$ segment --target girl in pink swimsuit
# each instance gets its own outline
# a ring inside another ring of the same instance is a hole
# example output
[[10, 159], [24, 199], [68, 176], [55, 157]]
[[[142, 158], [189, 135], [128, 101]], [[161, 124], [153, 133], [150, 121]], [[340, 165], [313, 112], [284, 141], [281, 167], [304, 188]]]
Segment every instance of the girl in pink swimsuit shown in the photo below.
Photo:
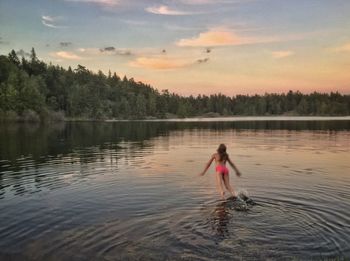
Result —
[[223, 186], [222, 184], [223, 182], [227, 190], [231, 193], [233, 197], [237, 197], [236, 196], [233, 189], [230, 184], [229, 179], [229, 171], [225, 164], [226, 164], [227, 161], [230, 165], [235, 171], [237, 176], [241, 176], [241, 173], [230, 159], [228, 154], [226, 152], [226, 147], [224, 144], [220, 144], [217, 150], [217, 153], [213, 154], [209, 161], [206, 165], [204, 171], [199, 175], [203, 176], [206, 172], [210, 166], [214, 159], [216, 163], [216, 179], [217, 187], [221, 196], [222, 199], [225, 199]]

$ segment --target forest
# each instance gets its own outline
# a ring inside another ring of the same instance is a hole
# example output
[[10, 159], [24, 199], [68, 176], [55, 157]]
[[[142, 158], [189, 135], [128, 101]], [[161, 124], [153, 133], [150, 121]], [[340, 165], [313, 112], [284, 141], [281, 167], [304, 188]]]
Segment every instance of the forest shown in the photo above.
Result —
[[0, 120], [19, 121], [45, 121], [74, 120], [134, 119], [146, 119], [180, 117], [178, 118], [204, 116], [208, 117], [221, 116], [262, 116], [277, 115], [310, 116], [337, 116], [350, 114], [350, 95], [336, 92], [326, 93], [315, 92], [307, 94], [296, 91], [281, 94], [273, 93], [266, 93], [262, 95], [241, 95], [229, 96], [221, 94], [210, 95], [184, 96], [164, 90], [159, 91], [151, 86], [125, 76], [121, 77], [109, 71], [107, 76], [101, 71], [95, 73], [80, 64], [74, 70], [70, 67], [66, 69], [60, 66], [46, 63], [38, 59], [33, 47], [27, 60], [24, 56], [20, 57], [13, 49], [7, 56], [0, 55]]

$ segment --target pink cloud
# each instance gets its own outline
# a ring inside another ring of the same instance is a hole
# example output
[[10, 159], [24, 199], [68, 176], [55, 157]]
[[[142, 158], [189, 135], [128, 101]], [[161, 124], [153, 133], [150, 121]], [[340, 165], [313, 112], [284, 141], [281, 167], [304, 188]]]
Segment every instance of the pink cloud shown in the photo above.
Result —
[[350, 43], [346, 43], [346, 44], [339, 46], [333, 49], [335, 52], [350, 52]]
[[277, 59], [285, 58], [290, 56], [294, 55], [294, 52], [289, 50], [284, 50], [286, 51], [276, 51], [272, 52], [272, 56]]
[[58, 52], [52, 53], [51, 56], [64, 59], [71, 60], [80, 60], [83, 58], [71, 52], [64, 51], [60, 51]]
[[258, 44], [278, 42], [283, 42], [300, 40], [305, 38], [308, 34], [293, 34], [278, 36], [263, 36], [253, 37], [243, 36], [238, 34], [232, 30], [226, 27], [217, 27], [219, 28], [214, 28], [200, 34], [194, 37], [181, 39], [175, 43], [177, 46], [186, 47], [203, 47], [226, 46], [232, 46], [254, 44]]
[[255, 41], [249, 38], [238, 36], [234, 32], [223, 29], [214, 29], [206, 32], [201, 33], [197, 36], [192, 38], [185, 39], [181, 39], [175, 44], [182, 47], [197, 47], [218, 46], [222, 46], [239, 45], [251, 43]]
[[164, 57], [154, 58], [140, 57], [135, 60], [129, 63], [130, 66], [135, 67], [150, 69], [163, 70], [175, 69], [182, 68], [189, 66], [194, 63], [186, 60], [180, 59], [172, 59]]

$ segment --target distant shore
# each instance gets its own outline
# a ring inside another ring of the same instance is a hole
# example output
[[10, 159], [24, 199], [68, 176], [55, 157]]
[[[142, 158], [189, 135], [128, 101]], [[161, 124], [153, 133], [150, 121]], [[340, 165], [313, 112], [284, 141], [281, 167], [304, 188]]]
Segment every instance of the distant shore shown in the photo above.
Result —
[[141, 118], [110, 118], [112, 119], [104, 118], [106, 119], [80, 118], [60, 117], [52, 119], [46, 121], [42, 121], [39, 117], [33, 118], [14, 118], [2, 119], [2, 122], [34, 123], [49, 122], [129, 122], [134, 121], [157, 122], [221, 122], [230, 121], [234, 122], [239, 121], [333, 121], [337, 120], [342, 121], [350, 121], [350, 116], [304, 116], [275, 115], [261, 116], [250, 116], [242, 115], [226, 116], [218, 115], [209, 117], [205, 115], [190, 117], [181, 118], [174, 115], [167, 115], [167, 117], [162, 118], [152, 117], [152, 116]]
[[182, 122], [204, 122], [227, 121], [311, 121], [309, 120], [316, 121], [343, 120], [350, 120], [350, 116], [285, 116], [277, 115], [275, 116], [226, 116], [210, 117], [206, 117], [198, 116], [200, 117], [178, 118], [168, 118], [164, 119], [160, 118], [136, 119], [112, 119], [102, 120], [105, 122], [110, 122], [131, 121], [142, 121], [155, 122], [159, 121]]

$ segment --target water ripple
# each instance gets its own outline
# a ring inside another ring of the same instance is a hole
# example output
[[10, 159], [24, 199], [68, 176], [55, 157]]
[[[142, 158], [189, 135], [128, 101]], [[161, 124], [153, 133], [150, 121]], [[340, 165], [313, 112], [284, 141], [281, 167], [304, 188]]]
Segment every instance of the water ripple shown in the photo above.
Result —
[[[80, 138], [80, 133], [70, 140], [68, 130], [59, 137], [59, 149], [36, 147], [31, 151], [20, 151], [18, 156], [0, 160], [0, 259], [23, 259], [46, 260], [66, 259], [83, 260], [89, 259], [100, 260], [243, 260], [280, 260], [332, 258], [350, 257], [350, 223], [350, 184], [348, 156], [350, 136], [347, 131], [332, 132], [324, 131], [296, 131], [273, 129], [234, 129], [232, 125], [198, 126], [188, 129], [167, 123], [155, 123], [148, 131], [154, 134], [147, 136], [136, 134], [135, 129], [127, 133], [122, 128], [108, 125], [103, 127], [101, 136]], [[219, 201], [215, 186], [215, 176], [213, 168], [203, 177], [197, 177], [200, 171], [224, 136], [232, 157], [243, 173], [243, 178], [230, 177], [236, 189], [245, 188], [256, 203], [241, 211], [230, 201]], [[38, 153], [44, 150], [45, 156]]]

